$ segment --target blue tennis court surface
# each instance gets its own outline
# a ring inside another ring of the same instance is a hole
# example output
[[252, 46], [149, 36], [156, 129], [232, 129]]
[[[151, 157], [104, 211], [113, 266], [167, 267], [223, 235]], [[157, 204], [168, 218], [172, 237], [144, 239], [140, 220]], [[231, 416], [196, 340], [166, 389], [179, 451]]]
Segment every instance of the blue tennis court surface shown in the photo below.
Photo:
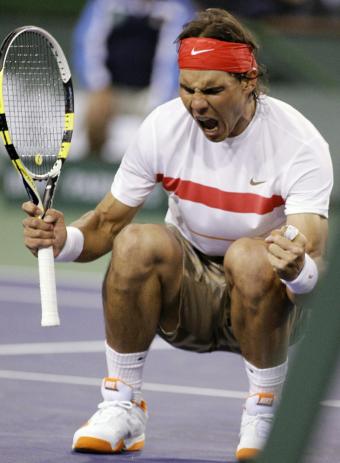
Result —
[[[145, 367], [144, 396], [148, 403], [150, 416], [147, 431], [146, 445], [143, 452], [118, 455], [74, 454], [70, 449], [74, 431], [88, 419], [101, 399], [99, 388], [101, 378], [106, 374], [100, 289], [100, 278], [96, 275], [77, 278], [57, 274], [61, 328], [40, 328], [40, 300], [35, 267], [31, 275], [15, 269], [1, 267], [0, 272], [0, 310], [1, 316], [0, 335], [0, 396], [1, 402], [0, 425], [0, 463], [87, 463], [112, 462], [117, 463], [136, 460], [140, 463], [152, 462], [157, 463], [234, 462], [234, 451], [237, 444], [242, 404], [247, 388], [247, 383], [242, 360], [239, 356], [224, 353], [196, 354], [173, 349], [158, 338], [154, 342]], [[325, 399], [315, 435], [306, 452], [305, 463], [333, 463], [340, 460], [340, 369], [338, 369]]]

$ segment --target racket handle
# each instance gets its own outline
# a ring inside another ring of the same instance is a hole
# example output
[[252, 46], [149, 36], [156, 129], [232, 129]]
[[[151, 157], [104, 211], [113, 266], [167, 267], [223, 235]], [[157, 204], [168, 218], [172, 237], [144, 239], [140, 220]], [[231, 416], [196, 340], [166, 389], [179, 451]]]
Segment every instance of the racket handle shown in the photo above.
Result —
[[57, 302], [56, 289], [53, 248], [51, 247], [39, 249], [38, 253], [39, 271], [40, 285], [41, 301], [42, 313], [41, 326], [45, 327], [52, 326], [56, 326], [60, 325]]

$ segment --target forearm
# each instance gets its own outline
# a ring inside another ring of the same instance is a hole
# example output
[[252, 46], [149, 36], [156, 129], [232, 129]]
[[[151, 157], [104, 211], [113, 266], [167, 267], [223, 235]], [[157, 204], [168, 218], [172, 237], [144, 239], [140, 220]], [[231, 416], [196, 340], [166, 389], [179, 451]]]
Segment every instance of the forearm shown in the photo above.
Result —
[[131, 208], [116, 200], [109, 192], [95, 210], [88, 212], [76, 221], [72, 223], [72, 226], [79, 228], [84, 236], [84, 243], [82, 251], [75, 261], [80, 262], [88, 262], [96, 259], [111, 251], [113, 244], [113, 240], [122, 229], [131, 222], [136, 213], [139, 208]]
[[325, 271], [327, 251], [328, 231], [328, 220], [315, 214], [299, 214], [301, 215], [289, 216], [287, 222], [297, 227], [301, 233], [305, 234], [307, 241], [305, 247], [305, 251], [315, 262], [317, 266], [319, 274], [320, 275]]
[[76, 221], [71, 224], [71, 225], [80, 229], [84, 236], [84, 244], [83, 249], [80, 255], [76, 260], [78, 262], [87, 262], [95, 260], [112, 250], [113, 241], [115, 237], [119, 232], [127, 223], [112, 224], [103, 222], [103, 220], [96, 210], [88, 212]]

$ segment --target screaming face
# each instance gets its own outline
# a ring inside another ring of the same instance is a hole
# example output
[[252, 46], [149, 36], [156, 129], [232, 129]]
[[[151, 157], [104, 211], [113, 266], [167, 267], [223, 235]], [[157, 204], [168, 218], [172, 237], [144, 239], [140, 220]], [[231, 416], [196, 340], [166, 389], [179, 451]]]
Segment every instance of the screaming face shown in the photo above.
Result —
[[180, 72], [180, 96], [185, 107], [201, 128], [204, 134], [210, 141], [217, 142], [221, 141], [228, 137], [232, 137], [241, 134], [253, 117], [255, 110], [255, 100], [252, 94], [256, 84], [256, 79], [246, 80], [239, 81], [235, 76], [223, 71], [214, 71], [182, 69]]

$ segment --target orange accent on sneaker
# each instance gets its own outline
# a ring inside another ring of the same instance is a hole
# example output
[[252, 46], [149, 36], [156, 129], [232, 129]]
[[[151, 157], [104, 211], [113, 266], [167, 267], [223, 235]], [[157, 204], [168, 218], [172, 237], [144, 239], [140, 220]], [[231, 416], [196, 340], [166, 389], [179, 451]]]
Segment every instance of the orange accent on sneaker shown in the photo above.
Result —
[[251, 448], [243, 448], [236, 452], [236, 457], [238, 461], [247, 460], [254, 458], [258, 455], [260, 451], [259, 449]]
[[117, 444], [112, 451], [114, 453], [122, 451], [124, 447], [124, 441], [122, 438]]
[[104, 388], [108, 390], [117, 391], [118, 391], [117, 384], [118, 379], [114, 378], [110, 378], [106, 377], [105, 379], [104, 377]]
[[124, 446], [124, 442], [122, 438], [113, 449], [111, 444], [107, 441], [92, 437], [80, 437], [77, 441], [74, 447], [75, 451], [85, 452], [98, 453], [117, 453], [121, 451]]
[[272, 406], [274, 401], [274, 394], [272, 393], [263, 393], [262, 392], [255, 394], [258, 396], [258, 400], [257, 405], [270, 406]]
[[142, 399], [139, 405], [142, 410], [146, 413], [147, 413], [147, 403], [143, 400]]
[[139, 401], [141, 402], [137, 402], [133, 400], [131, 402], [138, 406], [140, 408], [146, 413], [147, 413], [147, 403], [143, 400]]
[[104, 377], [104, 388], [110, 390], [117, 391], [117, 382], [120, 382], [128, 386], [132, 389], [132, 386], [123, 380], [119, 378], [115, 377]]
[[129, 451], [138, 451], [143, 449], [144, 447], [145, 441], [143, 440], [138, 442], [137, 442], [132, 445], [129, 447], [124, 448], [124, 450]]

